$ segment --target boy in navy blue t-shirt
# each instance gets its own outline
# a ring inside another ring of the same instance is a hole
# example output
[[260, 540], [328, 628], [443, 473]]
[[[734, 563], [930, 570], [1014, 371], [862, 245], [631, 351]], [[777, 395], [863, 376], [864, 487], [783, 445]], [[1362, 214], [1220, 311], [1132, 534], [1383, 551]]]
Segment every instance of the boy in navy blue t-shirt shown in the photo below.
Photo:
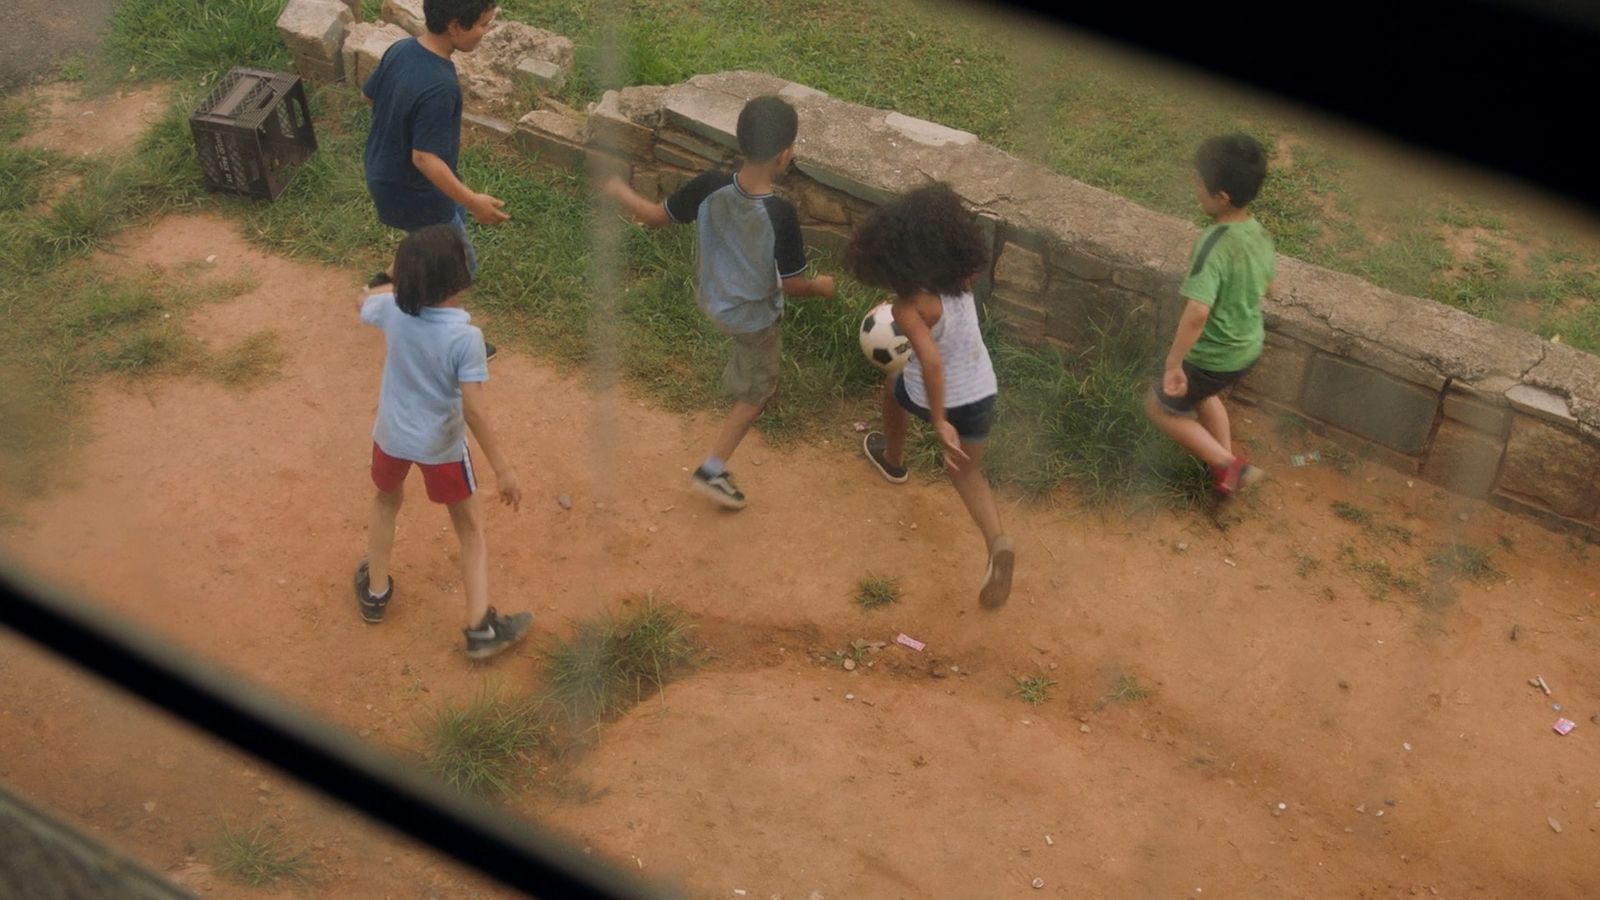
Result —
[[[457, 177], [463, 98], [451, 56], [456, 52], [471, 52], [479, 45], [497, 13], [495, 0], [425, 0], [423, 9], [428, 33], [394, 43], [361, 88], [364, 96], [374, 107], [364, 158], [365, 177], [381, 223], [409, 233], [433, 224], [453, 224], [466, 242], [469, 269], [476, 273], [476, 254], [465, 229], [465, 214], [488, 226], [507, 221], [503, 200], [472, 190]], [[371, 285], [387, 283], [392, 272], [375, 275]]]

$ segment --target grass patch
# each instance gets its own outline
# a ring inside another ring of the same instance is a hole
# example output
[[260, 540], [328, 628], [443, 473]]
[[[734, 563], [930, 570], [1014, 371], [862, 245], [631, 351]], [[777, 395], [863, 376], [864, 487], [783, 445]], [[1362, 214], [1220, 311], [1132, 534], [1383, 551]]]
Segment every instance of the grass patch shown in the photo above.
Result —
[[230, 387], [245, 388], [260, 384], [279, 375], [284, 356], [277, 332], [269, 329], [252, 333], [233, 346], [214, 355], [206, 364], [206, 372], [212, 378]]
[[[1210, 484], [1205, 468], [1163, 437], [1144, 416], [1141, 402], [1155, 371], [1154, 357], [1147, 340], [1132, 328], [1101, 332], [1097, 346], [1076, 356], [1024, 347], [1003, 336], [991, 320], [989, 340], [1002, 390], [995, 432], [984, 464], [992, 480], [1036, 497], [1065, 484], [1071, 485], [1076, 495], [1088, 505], [1102, 505], [1116, 501], [1149, 502], [1198, 509], [1209, 496]], [[938, 448], [929, 440], [923, 452], [936, 461]]]
[[584, 726], [620, 714], [663, 685], [694, 658], [694, 649], [688, 638], [690, 627], [677, 607], [651, 602], [640, 612], [622, 621], [608, 618], [581, 622], [570, 639], [555, 638], [542, 654], [546, 697], [562, 709], [569, 720]]
[[1342, 501], [1333, 501], [1331, 507], [1336, 517], [1342, 520], [1363, 526], [1371, 525], [1373, 517], [1370, 511], [1362, 507]]
[[1379, 601], [1388, 599], [1391, 591], [1413, 596], [1419, 595], [1423, 587], [1423, 581], [1413, 573], [1398, 570], [1386, 560], [1361, 556], [1351, 544], [1345, 543], [1340, 548], [1339, 557], [1348, 569], [1362, 580], [1372, 598]]
[[225, 4], [203, 0], [121, 0], [111, 17], [105, 41], [106, 54], [133, 77], [207, 80], [235, 66], [250, 66], [276, 70], [288, 67], [288, 56], [275, 32], [275, 22], [283, 7], [281, 0], [229, 0]]
[[240, 828], [224, 825], [214, 850], [216, 870], [226, 878], [250, 887], [263, 887], [285, 879], [304, 881], [308, 860], [302, 852], [293, 849], [274, 827], [264, 822]]
[[1118, 676], [1107, 693], [1101, 696], [1096, 703], [1096, 709], [1101, 709], [1113, 703], [1122, 702], [1142, 702], [1153, 695], [1153, 691], [1142, 684], [1135, 675], [1125, 673]]
[[1297, 553], [1296, 558], [1296, 574], [1303, 579], [1308, 578], [1312, 572], [1316, 571], [1320, 565], [1320, 561], [1313, 557]]
[[462, 707], [440, 706], [423, 729], [426, 743], [423, 759], [423, 768], [463, 794], [504, 795], [511, 793], [519, 775], [529, 768], [533, 754], [543, 746], [549, 733], [548, 718], [536, 701], [504, 699], [496, 691], [485, 690]]
[[1013, 676], [1016, 686], [1013, 694], [1029, 704], [1036, 705], [1044, 703], [1049, 697], [1049, 691], [1058, 683], [1041, 673], [1033, 676]]
[[1485, 582], [1494, 580], [1503, 574], [1491, 563], [1489, 551], [1470, 544], [1459, 542], [1452, 542], [1441, 547], [1429, 557], [1429, 564], [1446, 575], [1464, 577], [1477, 582]]
[[854, 598], [855, 602], [864, 609], [874, 609], [897, 602], [901, 595], [900, 578], [870, 575], [860, 581]]

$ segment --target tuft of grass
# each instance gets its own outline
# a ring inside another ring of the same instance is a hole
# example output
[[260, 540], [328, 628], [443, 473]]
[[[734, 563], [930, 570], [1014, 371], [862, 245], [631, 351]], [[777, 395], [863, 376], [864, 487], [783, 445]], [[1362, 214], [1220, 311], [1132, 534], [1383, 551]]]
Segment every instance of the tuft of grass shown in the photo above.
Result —
[[1296, 571], [1300, 578], [1306, 578], [1320, 566], [1320, 561], [1313, 557], [1301, 554], [1296, 554]]
[[1423, 589], [1423, 581], [1414, 574], [1397, 570], [1386, 560], [1367, 558], [1358, 555], [1353, 545], [1346, 543], [1340, 547], [1339, 557], [1348, 569], [1362, 578], [1372, 599], [1387, 600], [1391, 590], [1414, 596], [1420, 595]]
[[1345, 521], [1364, 526], [1371, 525], [1373, 517], [1370, 511], [1362, 507], [1342, 501], [1333, 501], [1331, 507], [1336, 517]]
[[302, 852], [292, 849], [280, 833], [266, 822], [253, 825], [237, 828], [224, 824], [218, 838], [214, 852], [216, 870], [225, 877], [249, 887], [263, 887], [287, 878], [304, 881], [308, 860]]
[[865, 609], [873, 609], [896, 602], [901, 596], [900, 578], [870, 575], [860, 581], [854, 599], [857, 604]]
[[1147, 699], [1154, 693], [1142, 684], [1133, 674], [1123, 673], [1114, 681], [1109, 691], [1097, 700], [1095, 708], [1100, 709], [1114, 702], [1139, 702]]
[[284, 355], [280, 346], [277, 332], [267, 329], [252, 333], [233, 346], [213, 356], [206, 365], [206, 372], [210, 377], [230, 387], [245, 388], [257, 385], [278, 375], [281, 370]]
[[1013, 694], [1029, 704], [1036, 705], [1044, 703], [1049, 697], [1049, 690], [1058, 683], [1041, 673], [1033, 676], [1014, 676], [1016, 687]]
[[650, 601], [644, 610], [625, 620], [605, 618], [581, 622], [570, 639], [555, 638], [543, 652], [544, 696], [562, 709], [569, 720], [585, 726], [621, 713], [664, 685], [694, 658], [694, 649], [688, 638], [689, 628], [681, 609]]
[[529, 768], [532, 754], [541, 748], [549, 733], [547, 717], [536, 701], [503, 698], [494, 690], [485, 690], [461, 707], [442, 705], [435, 710], [432, 720], [423, 727], [426, 746], [423, 758], [423, 768], [463, 794], [504, 795], [511, 793], [518, 776]]
[[1466, 577], [1474, 581], [1482, 582], [1494, 580], [1503, 574], [1491, 563], [1489, 551], [1464, 542], [1452, 542], [1442, 546], [1429, 557], [1429, 562], [1434, 568], [1447, 575]]
[[[1002, 391], [995, 431], [984, 465], [992, 480], [1037, 497], [1065, 484], [1087, 505], [1154, 502], [1178, 507], [1199, 508], [1210, 495], [1209, 477], [1202, 466], [1161, 435], [1142, 413], [1142, 399], [1156, 368], [1148, 336], [1136, 323], [1101, 329], [1094, 347], [1072, 357], [1055, 350], [1027, 348], [1000, 334], [997, 322], [990, 320], [988, 337]], [[923, 451], [935, 461], [939, 451], [930, 442]]]

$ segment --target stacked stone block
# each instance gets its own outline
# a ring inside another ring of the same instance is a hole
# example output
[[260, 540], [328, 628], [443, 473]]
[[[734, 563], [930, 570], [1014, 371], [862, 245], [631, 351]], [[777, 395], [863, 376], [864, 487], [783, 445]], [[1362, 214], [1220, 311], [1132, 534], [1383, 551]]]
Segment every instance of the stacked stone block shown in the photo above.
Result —
[[340, 0], [290, 0], [276, 22], [278, 32], [292, 58], [295, 71], [307, 80], [328, 83], [344, 80], [342, 48], [348, 29], [357, 19], [351, 8]]

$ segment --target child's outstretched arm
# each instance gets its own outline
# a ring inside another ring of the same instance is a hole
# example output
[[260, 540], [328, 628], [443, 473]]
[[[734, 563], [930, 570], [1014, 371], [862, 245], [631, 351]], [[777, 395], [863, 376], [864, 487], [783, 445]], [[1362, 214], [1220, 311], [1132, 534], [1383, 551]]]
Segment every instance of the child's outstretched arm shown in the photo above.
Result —
[[1199, 338], [1211, 311], [1211, 307], [1193, 300], [1188, 300], [1175, 333], [1171, 347], [1165, 361], [1162, 379], [1163, 391], [1169, 396], [1179, 396], [1187, 393], [1187, 378], [1182, 369], [1182, 362]]
[[917, 309], [915, 303], [897, 301], [891, 306], [895, 322], [910, 341], [922, 371], [931, 422], [942, 444], [946, 466], [953, 472], [960, 471], [960, 463], [968, 460], [969, 456], [961, 449], [958, 431], [946, 418], [945, 393], [942, 359], [928, 326]]
[[809, 297], [813, 296], [831, 299], [835, 296], [835, 278], [831, 275], [819, 275], [813, 278], [798, 275], [782, 279], [782, 288], [784, 295], [792, 297]]
[[463, 401], [463, 410], [466, 423], [488, 457], [496, 477], [498, 494], [502, 502], [516, 509], [520, 506], [522, 492], [515, 470], [503, 454], [495, 431], [490, 420], [485, 387], [482, 382], [461, 382], [459, 385]]
[[637, 192], [618, 176], [612, 176], [605, 181], [602, 187], [602, 193], [620, 206], [627, 216], [636, 223], [651, 228], [660, 228], [673, 223], [663, 204], [649, 201]]

